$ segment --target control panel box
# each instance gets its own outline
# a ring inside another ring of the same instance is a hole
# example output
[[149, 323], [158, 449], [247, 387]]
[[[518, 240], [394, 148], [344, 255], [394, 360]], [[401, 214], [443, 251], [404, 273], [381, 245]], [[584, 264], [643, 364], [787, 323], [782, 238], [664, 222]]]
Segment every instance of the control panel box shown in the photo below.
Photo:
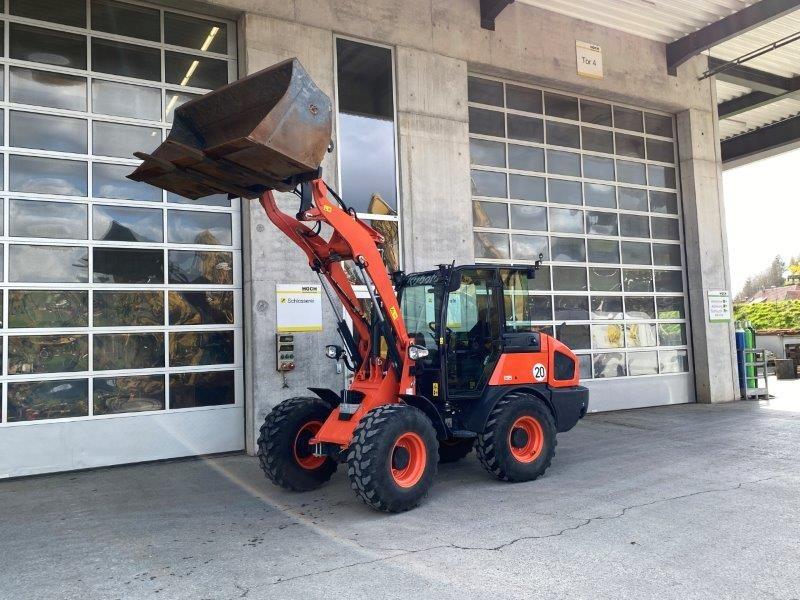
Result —
[[295, 367], [295, 340], [293, 334], [279, 333], [276, 336], [276, 343], [277, 371], [284, 372], [293, 371]]

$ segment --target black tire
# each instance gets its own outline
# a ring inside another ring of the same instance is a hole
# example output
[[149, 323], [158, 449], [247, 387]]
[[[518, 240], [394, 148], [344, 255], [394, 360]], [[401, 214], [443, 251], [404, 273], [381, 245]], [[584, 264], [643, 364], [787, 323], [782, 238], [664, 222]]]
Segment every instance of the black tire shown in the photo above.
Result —
[[[347, 457], [348, 474], [352, 488], [363, 502], [375, 509], [387, 512], [402, 512], [416, 507], [427, 494], [432, 484], [437, 470], [438, 444], [434, 428], [428, 417], [417, 408], [407, 405], [393, 404], [379, 407], [367, 413], [356, 427]], [[404, 455], [408, 450], [398, 449], [397, 445], [402, 435], [418, 441], [413, 459]], [[409, 477], [411, 484], [404, 487], [397, 482], [408, 474], [414, 463], [421, 472], [418, 478]], [[420, 454], [424, 446], [424, 457]]]
[[[324, 422], [332, 411], [330, 405], [316, 397], [294, 397], [286, 400], [277, 405], [267, 416], [260, 430], [258, 441], [258, 455], [261, 467], [267, 477], [275, 484], [286, 489], [296, 491], [309, 491], [317, 488], [329, 480], [337, 468], [337, 462], [330, 458], [313, 460], [307, 444], [302, 441], [306, 436], [310, 439], [310, 430], [303, 427], [312, 422]], [[304, 459], [307, 463], [305, 468], [300, 464]]]
[[[484, 430], [478, 437], [476, 445], [477, 455], [484, 468], [500, 480], [513, 482], [530, 481], [540, 477], [549, 466], [554, 455], [556, 446], [556, 426], [551, 412], [542, 401], [533, 396], [525, 394], [515, 394], [501, 399], [489, 414]], [[529, 436], [523, 427], [516, 427], [512, 433], [512, 426], [518, 423], [531, 424], [530, 418], [538, 424], [537, 435], [541, 436], [541, 446], [530, 447], [526, 443], [535, 436]], [[527, 456], [530, 460], [526, 462], [514, 455], [525, 454], [527, 448], [532, 448]]]
[[444, 440], [439, 443], [439, 463], [450, 463], [455, 462], [464, 458], [471, 452], [475, 443], [475, 438], [463, 439], [456, 438], [451, 440]]

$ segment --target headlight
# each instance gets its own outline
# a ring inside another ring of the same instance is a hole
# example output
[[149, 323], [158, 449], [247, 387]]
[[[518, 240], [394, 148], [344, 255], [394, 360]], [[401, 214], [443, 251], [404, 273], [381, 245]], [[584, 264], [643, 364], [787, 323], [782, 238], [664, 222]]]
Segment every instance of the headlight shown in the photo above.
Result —
[[412, 360], [416, 361], [423, 358], [427, 357], [429, 355], [429, 351], [426, 347], [418, 345], [411, 345], [408, 349], [408, 357]]
[[328, 358], [335, 359], [339, 359], [341, 349], [335, 345], [327, 345], [325, 348], [325, 353]]

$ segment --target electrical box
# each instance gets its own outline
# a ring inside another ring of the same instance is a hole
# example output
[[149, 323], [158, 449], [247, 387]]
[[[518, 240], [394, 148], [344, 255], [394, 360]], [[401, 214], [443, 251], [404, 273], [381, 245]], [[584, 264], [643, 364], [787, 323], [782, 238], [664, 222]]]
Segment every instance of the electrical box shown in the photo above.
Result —
[[295, 367], [295, 357], [294, 334], [278, 333], [276, 336], [277, 371], [284, 372], [293, 371]]

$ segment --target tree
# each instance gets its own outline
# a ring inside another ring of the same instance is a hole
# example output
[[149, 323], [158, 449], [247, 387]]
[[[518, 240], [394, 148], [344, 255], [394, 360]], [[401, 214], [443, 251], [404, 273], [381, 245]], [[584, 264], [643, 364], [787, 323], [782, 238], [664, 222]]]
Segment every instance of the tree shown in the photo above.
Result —
[[[779, 287], [785, 284], [784, 273], [787, 267], [785, 261], [778, 254], [768, 267], [754, 276], [748, 277], [742, 289], [737, 295], [735, 301], [745, 301], [760, 291], [774, 287]], [[800, 257], [791, 260], [798, 262], [798, 269], [800, 269]]]

